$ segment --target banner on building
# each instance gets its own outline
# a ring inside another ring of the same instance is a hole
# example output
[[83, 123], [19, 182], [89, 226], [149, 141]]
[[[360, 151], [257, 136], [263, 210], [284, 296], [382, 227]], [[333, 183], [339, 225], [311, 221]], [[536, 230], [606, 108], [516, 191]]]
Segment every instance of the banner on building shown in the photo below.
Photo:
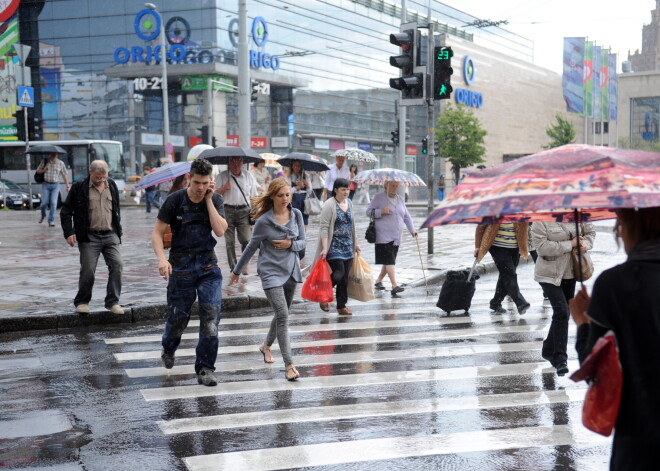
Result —
[[585, 41], [584, 60], [584, 75], [583, 79], [584, 91], [584, 107], [585, 116], [589, 117], [593, 117], [593, 88], [592, 84], [593, 78], [593, 41]]
[[593, 50], [592, 65], [593, 69], [592, 74], [592, 94], [593, 112], [592, 117], [595, 119], [601, 119], [601, 100], [600, 81], [601, 73], [600, 75], [601, 67], [601, 47], [594, 45]]
[[601, 120], [609, 120], [609, 62], [608, 58], [609, 56], [609, 49], [601, 49], [600, 70], [600, 84], [601, 106]]
[[564, 39], [563, 65], [562, 86], [564, 99], [566, 103], [567, 112], [584, 114], [584, 67], [585, 37], [568, 37]]
[[609, 82], [608, 86], [609, 90], [609, 115], [608, 119], [612, 121], [618, 121], [618, 109], [617, 105], [618, 93], [618, 80], [616, 71], [617, 63], [617, 58], [616, 54], [609, 54], [608, 58], [609, 68]]

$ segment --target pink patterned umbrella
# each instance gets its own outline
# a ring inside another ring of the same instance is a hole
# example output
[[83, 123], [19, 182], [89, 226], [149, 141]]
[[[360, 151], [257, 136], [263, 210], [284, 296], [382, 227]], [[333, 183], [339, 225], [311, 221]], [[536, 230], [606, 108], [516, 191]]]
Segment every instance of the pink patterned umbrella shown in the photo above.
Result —
[[471, 172], [463, 180], [432, 213], [423, 224], [421, 228], [454, 223], [493, 223], [505, 221], [554, 221], [561, 222], [574, 221], [577, 216], [581, 222], [614, 218], [613, 210], [617, 208], [639, 208], [660, 206], [660, 154], [635, 150], [585, 145], [570, 144], [541, 152], [484, 170]]

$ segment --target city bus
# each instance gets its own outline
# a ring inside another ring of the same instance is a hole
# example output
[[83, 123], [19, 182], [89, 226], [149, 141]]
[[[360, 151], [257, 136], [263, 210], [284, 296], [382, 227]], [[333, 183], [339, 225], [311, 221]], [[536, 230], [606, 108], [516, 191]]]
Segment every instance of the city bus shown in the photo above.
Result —
[[[30, 141], [29, 148], [39, 145], [56, 145], [61, 147], [68, 153], [57, 157], [63, 161], [67, 168], [70, 183], [87, 177], [90, 162], [94, 160], [103, 160], [107, 162], [109, 167], [109, 176], [117, 183], [122, 199], [125, 195], [125, 167], [121, 142], [108, 140], [64, 140]], [[32, 182], [33, 192], [37, 193], [41, 191], [40, 185], [35, 183], [33, 179], [34, 172], [42, 160], [49, 156], [42, 154], [30, 154], [30, 172], [26, 169], [25, 146], [24, 141], [0, 141], [0, 178], [11, 180], [27, 190], [29, 178]], [[60, 185], [60, 199], [66, 198], [66, 186]]]

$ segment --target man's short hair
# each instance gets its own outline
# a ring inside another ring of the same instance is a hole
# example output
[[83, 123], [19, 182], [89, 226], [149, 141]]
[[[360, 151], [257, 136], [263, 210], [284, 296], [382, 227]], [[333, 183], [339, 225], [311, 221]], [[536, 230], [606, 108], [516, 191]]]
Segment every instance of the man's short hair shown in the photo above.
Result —
[[190, 174], [191, 176], [195, 174], [202, 176], [211, 175], [213, 169], [211, 163], [205, 159], [201, 158], [197, 158], [192, 162], [190, 170]]
[[107, 162], [106, 162], [102, 160], [95, 160], [90, 163], [90, 165], [89, 169], [91, 173], [99, 173], [108, 174], [109, 170]]

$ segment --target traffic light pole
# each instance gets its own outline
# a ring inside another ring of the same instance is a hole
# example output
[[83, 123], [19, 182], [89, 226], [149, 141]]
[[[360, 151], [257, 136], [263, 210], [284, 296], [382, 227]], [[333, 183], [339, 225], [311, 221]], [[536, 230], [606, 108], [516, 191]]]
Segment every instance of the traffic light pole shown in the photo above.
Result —
[[32, 191], [31, 180], [32, 182], [31, 169], [30, 154], [27, 153], [29, 149], [29, 142], [28, 119], [28, 110], [24, 105], [23, 109], [25, 134], [25, 149], [27, 177], [29, 198], [29, 209], [32, 209]]
[[[434, 24], [429, 22], [428, 26], [427, 69], [428, 74], [426, 83], [427, 125], [428, 130], [427, 141], [430, 145], [428, 145], [427, 164], [427, 183], [428, 193], [427, 216], [433, 212], [435, 188], [434, 184], [435, 180], [434, 175], [435, 145], [432, 145], [435, 139], [435, 125], [433, 89], [433, 82], [432, 78], [433, 74], [434, 54]], [[434, 238], [433, 227], [428, 227], [428, 254], [434, 254]]]

